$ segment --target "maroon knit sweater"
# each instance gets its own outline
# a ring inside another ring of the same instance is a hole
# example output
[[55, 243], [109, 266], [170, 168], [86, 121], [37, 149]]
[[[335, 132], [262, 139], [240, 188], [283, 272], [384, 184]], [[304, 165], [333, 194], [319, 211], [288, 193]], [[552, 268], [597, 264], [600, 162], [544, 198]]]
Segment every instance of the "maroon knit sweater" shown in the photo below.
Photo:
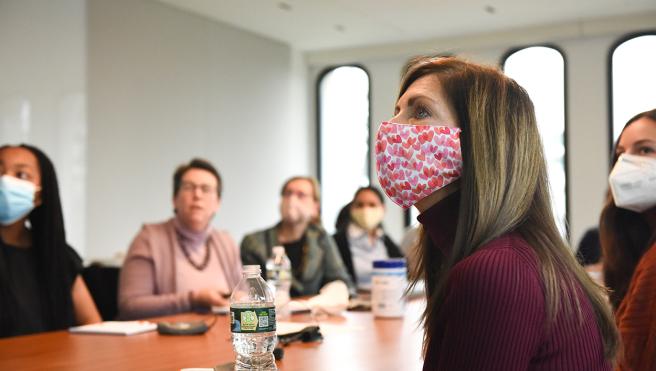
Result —
[[[577, 314], [567, 315], [561, 310], [550, 327], [546, 325], [546, 311], [543, 286], [537, 258], [532, 248], [518, 233], [508, 233], [486, 244], [454, 266], [449, 275], [443, 304], [439, 307], [438, 324], [429, 342], [423, 369], [456, 371], [475, 370], [500, 370], [504, 371], [525, 370], [561, 370], [584, 371], [611, 370], [611, 363], [604, 358], [601, 337], [592, 306], [586, 296], [579, 290], [584, 322], [579, 322]], [[429, 235], [434, 245], [444, 252], [448, 251], [453, 245], [459, 202], [459, 194], [450, 196], [420, 215], [418, 219]]]

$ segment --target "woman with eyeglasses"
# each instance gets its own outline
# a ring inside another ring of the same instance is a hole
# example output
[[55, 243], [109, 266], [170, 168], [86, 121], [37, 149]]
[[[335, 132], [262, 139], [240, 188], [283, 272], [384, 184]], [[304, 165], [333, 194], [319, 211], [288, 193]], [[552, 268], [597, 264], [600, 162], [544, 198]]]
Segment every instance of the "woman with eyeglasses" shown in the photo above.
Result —
[[227, 232], [217, 230], [210, 224], [220, 206], [222, 183], [219, 173], [209, 162], [201, 159], [194, 159], [187, 164], [182, 165], [175, 171], [173, 179], [173, 196], [174, 216], [166, 222], [144, 225], [132, 242], [121, 271], [119, 283], [119, 315], [121, 319], [133, 319], [165, 315], [196, 310], [206, 310], [213, 306], [228, 306], [229, 295], [240, 279], [242, 269], [237, 245]]
[[326, 233], [320, 222], [320, 194], [318, 182], [313, 177], [293, 177], [285, 182], [282, 188], [280, 205], [281, 221], [274, 226], [245, 236], [241, 244], [241, 256], [243, 265], [259, 264], [266, 278], [266, 261], [271, 257], [273, 247], [279, 245], [284, 246], [286, 254], [290, 259], [292, 267], [292, 286], [290, 292], [290, 296], [313, 295], [318, 294], [320, 289], [327, 283], [337, 280], [341, 280], [354, 292], [354, 288], [332, 237]]

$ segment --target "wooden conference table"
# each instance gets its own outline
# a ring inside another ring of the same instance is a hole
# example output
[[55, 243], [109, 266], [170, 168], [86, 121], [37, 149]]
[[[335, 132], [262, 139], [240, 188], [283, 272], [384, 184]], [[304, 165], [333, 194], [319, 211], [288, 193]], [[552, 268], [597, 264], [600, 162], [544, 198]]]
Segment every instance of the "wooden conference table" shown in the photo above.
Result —
[[[234, 361], [235, 356], [231, 345], [228, 315], [220, 315], [212, 328], [205, 335], [187, 336], [166, 336], [153, 332], [129, 336], [76, 334], [62, 331], [0, 339], [0, 370], [179, 370], [183, 368], [202, 367], [208, 368]], [[391, 370], [420, 370], [422, 365], [421, 356], [422, 331], [416, 323], [426, 303], [422, 300], [411, 300], [407, 307], [406, 316], [401, 319], [375, 319], [371, 312], [346, 312], [340, 317], [327, 317], [318, 319], [325, 339], [319, 343], [293, 343], [284, 348], [284, 358], [276, 363], [280, 371], [305, 370], [319, 371], [326, 370]], [[158, 319], [174, 320], [211, 319], [208, 315], [183, 314]], [[311, 321], [310, 315], [300, 314], [292, 317], [293, 322]]]

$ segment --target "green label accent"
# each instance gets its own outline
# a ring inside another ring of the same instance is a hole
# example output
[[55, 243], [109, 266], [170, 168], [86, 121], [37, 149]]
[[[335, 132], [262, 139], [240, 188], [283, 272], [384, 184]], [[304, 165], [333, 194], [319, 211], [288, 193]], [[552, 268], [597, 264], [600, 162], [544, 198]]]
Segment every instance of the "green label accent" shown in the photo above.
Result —
[[276, 324], [275, 307], [244, 308], [230, 308], [231, 320], [231, 331], [234, 333], [253, 333], [270, 332], [276, 330]]

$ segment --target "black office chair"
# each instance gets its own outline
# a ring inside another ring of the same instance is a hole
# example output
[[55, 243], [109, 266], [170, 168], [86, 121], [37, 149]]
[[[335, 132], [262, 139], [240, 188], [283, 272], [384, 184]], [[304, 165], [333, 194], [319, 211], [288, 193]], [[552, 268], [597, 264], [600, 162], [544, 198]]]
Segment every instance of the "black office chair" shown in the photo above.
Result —
[[118, 283], [120, 268], [116, 267], [105, 266], [93, 262], [90, 266], [83, 268], [82, 276], [100, 313], [103, 320], [114, 320], [118, 313], [117, 301]]

